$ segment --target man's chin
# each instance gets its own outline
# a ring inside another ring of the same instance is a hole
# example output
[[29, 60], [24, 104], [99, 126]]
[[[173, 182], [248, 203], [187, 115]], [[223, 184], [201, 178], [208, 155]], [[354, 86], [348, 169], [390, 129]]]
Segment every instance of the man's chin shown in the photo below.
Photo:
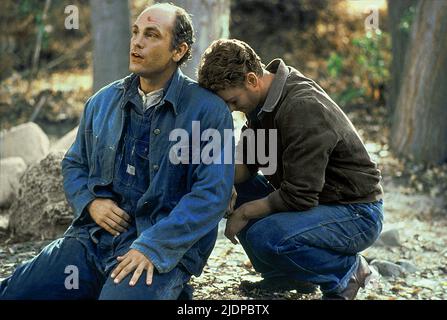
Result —
[[134, 64], [130, 64], [129, 66], [129, 70], [130, 72], [139, 76], [143, 76], [145, 74], [147, 70], [145, 70], [140, 66]]
[[131, 73], [138, 74], [141, 72], [140, 68], [136, 67], [136, 66], [131, 64], [129, 67], [129, 70]]

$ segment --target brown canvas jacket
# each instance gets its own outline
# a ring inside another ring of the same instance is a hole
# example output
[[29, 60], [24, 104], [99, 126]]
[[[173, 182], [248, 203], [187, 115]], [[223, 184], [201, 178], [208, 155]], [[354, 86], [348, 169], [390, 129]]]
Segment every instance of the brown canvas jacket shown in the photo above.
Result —
[[[335, 203], [367, 203], [380, 200], [384, 194], [380, 182], [382, 177], [376, 165], [371, 159], [362, 141], [353, 125], [342, 110], [324, 91], [320, 86], [294, 68], [286, 66], [282, 59], [276, 59], [267, 66], [267, 70], [276, 74], [265, 102], [258, 114], [247, 122], [247, 127], [255, 129], [277, 129], [277, 169], [275, 174], [266, 177], [277, 190], [268, 196], [275, 211], [305, 211], [320, 204]], [[260, 165], [248, 165], [251, 172], [255, 173]], [[266, 139], [266, 150], [268, 150], [268, 139]]]

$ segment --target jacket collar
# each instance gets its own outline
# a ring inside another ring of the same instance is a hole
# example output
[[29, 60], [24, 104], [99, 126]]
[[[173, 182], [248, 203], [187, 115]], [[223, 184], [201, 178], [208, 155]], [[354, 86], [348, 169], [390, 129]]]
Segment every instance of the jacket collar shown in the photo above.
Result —
[[275, 108], [279, 101], [282, 95], [285, 84], [290, 71], [289, 69], [282, 59], [276, 59], [269, 63], [269, 64], [266, 68], [269, 72], [276, 73], [270, 88], [266, 99], [263, 105], [258, 114], [258, 118], [262, 112], [272, 112]]
[[[167, 84], [167, 89], [161, 104], [159, 105], [164, 105], [164, 102], [169, 102], [175, 115], [178, 115], [179, 102], [181, 93], [185, 78], [186, 78], [180, 69], [178, 67]], [[135, 92], [131, 90], [133, 85], [138, 85], [138, 75], [133, 73], [128, 76], [120, 80], [116, 83], [116, 87], [123, 90], [125, 95], [124, 102], [120, 107], [124, 108], [131, 95], [137, 93], [137, 88], [135, 88]]]

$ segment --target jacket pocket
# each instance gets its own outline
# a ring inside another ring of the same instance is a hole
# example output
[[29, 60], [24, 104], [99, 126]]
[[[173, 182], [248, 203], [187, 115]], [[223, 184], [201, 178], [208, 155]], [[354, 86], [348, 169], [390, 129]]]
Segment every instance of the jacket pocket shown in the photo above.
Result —
[[143, 140], [140, 140], [136, 139], [135, 142], [135, 151], [136, 155], [143, 159], [147, 161], [149, 161], [149, 143]]

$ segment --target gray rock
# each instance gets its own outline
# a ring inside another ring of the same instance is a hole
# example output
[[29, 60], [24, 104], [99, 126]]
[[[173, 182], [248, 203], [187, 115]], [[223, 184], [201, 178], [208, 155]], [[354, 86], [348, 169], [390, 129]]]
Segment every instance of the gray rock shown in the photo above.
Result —
[[401, 246], [399, 231], [396, 229], [391, 229], [389, 230], [381, 233], [380, 237], [379, 238], [374, 244], [374, 246], [383, 246], [396, 247]]
[[430, 279], [420, 279], [412, 283], [413, 286], [425, 288], [432, 290], [434, 290], [439, 284], [438, 282]]
[[17, 192], [17, 196], [9, 209], [10, 218], [9, 227], [13, 237], [19, 240], [36, 240], [53, 239], [62, 235], [73, 219], [73, 213], [66, 200], [63, 189], [61, 169], [61, 163], [64, 153], [60, 152], [57, 153], [51, 153], [39, 163], [31, 166], [24, 174], [20, 180], [20, 187]]
[[382, 276], [387, 277], [402, 277], [405, 273], [405, 269], [401, 266], [391, 262], [383, 260], [375, 260], [371, 262], [371, 266], [374, 266]]
[[11, 158], [0, 159], [0, 208], [6, 208], [10, 206], [13, 200], [14, 194], [18, 184], [20, 178], [25, 171], [27, 167], [23, 159], [18, 157]]
[[71, 146], [74, 142], [75, 141], [78, 130], [79, 127], [76, 127], [65, 135], [60, 139], [51, 147], [50, 152], [62, 151], [66, 152]]
[[410, 261], [406, 260], [400, 260], [396, 262], [396, 263], [403, 268], [404, 268], [407, 273], [414, 273], [420, 270], [413, 264]]
[[6, 230], [8, 228], [9, 220], [9, 216], [7, 215], [0, 215], [0, 230]]
[[17, 157], [21, 157], [25, 162], [28, 165], [36, 163], [43, 159], [49, 153], [49, 140], [47, 136], [37, 124], [30, 122], [18, 126], [0, 134], [0, 155], [2, 158]]

